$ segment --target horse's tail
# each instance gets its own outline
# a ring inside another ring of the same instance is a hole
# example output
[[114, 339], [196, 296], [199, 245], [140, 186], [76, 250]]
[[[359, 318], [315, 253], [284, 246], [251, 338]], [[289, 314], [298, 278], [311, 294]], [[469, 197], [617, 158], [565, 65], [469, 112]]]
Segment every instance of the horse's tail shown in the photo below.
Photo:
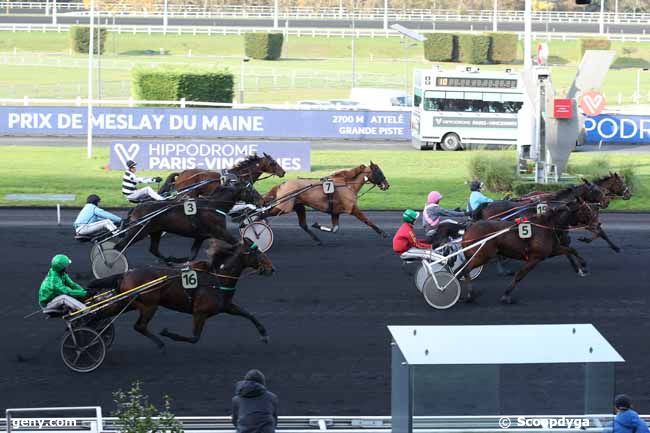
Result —
[[277, 193], [279, 189], [279, 187], [283, 184], [281, 184], [273, 186], [263, 197], [262, 200], [264, 205], [268, 204], [277, 198]]
[[119, 274], [99, 279], [95, 279], [86, 286], [91, 289], [117, 289], [120, 285], [123, 278], [123, 274]]
[[176, 180], [180, 173], [174, 172], [169, 175], [166, 179], [164, 183], [160, 186], [158, 193], [162, 194], [163, 193], [167, 193], [171, 192]]

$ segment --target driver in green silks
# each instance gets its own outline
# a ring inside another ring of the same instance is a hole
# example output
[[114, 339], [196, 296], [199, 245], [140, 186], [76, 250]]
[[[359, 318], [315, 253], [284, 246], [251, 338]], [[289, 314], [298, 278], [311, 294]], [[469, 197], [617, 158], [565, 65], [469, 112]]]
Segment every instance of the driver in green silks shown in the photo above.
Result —
[[53, 257], [50, 268], [47, 275], [41, 284], [39, 291], [39, 303], [43, 308], [52, 309], [60, 309], [64, 307], [70, 310], [77, 310], [85, 307], [85, 305], [80, 299], [87, 297], [87, 291], [81, 286], [74, 282], [66, 272], [66, 268], [71, 264], [71, 260], [65, 255], [59, 254]]

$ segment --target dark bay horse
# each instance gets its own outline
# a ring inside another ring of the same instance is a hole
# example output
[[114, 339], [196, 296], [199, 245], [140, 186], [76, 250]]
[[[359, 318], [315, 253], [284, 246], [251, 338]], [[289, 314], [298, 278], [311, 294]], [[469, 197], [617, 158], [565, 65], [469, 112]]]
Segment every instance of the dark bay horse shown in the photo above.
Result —
[[378, 234], [387, 237], [386, 233], [374, 224], [359, 208], [357, 204], [359, 192], [364, 185], [369, 183], [383, 191], [387, 190], [390, 186], [380, 167], [371, 161], [369, 166], [363, 165], [347, 170], [342, 170], [335, 172], [323, 179], [328, 179], [334, 182], [334, 192], [328, 196], [323, 190], [323, 180], [307, 179], [300, 179], [290, 180], [275, 186], [264, 196], [264, 204], [274, 206], [262, 217], [275, 216], [292, 212], [297, 212], [299, 226], [314, 240], [321, 245], [320, 239], [308, 228], [306, 220], [306, 206], [331, 215], [331, 227], [322, 226], [316, 223], [312, 227], [328, 232], [336, 232], [339, 228], [339, 214], [351, 214], [370, 227]]
[[[181, 263], [195, 258], [203, 241], [209, 238], [221, 239], [232, 244], [238, 241], [226, 230], [226, 216], [236, 202], [242, 200], [246, 202], [261, 205], [262, 198], [249, 182], [237, 180], [233, 183], [225, 186], [220, 186], [211, 196], [195, 199], [196, 208], [196, 215], [185, 215], [184, 201], [153, 201], [145, 202], [135, 207], [126, 218], [125, 224], [131, 226], [114, 248], [121, 251], [126, 247], [149, 236], [150, 240], [150, 252], [158, 258], [166, 262], [174, 262]], [[163, 232], [171, 233], [194, 239], [190, 257], [186, 258], [165, 257], [161, 255], [159, 248], [160, 240]], [[145, 219], [154, 212], [162, 212], [146, 223], [136, 224], [141, 219]]]
[[[616, 172], [610, 172], [609, 175], [601, 177], [592, 181], [593, 184], [605, 190], [608, 197], [611, 198], [621, 198], [624, 200], [629, 200], [632, 196], [631, 190], [626, 184], [624, 178]], [[554, 193], [532, 192], [514, 200], [517, 201], [534, 199], [545, 200], [550, 200]]]
[[[188, 192], [186, 195], [190, 197], [197, 197], [200, 195], [212, 195], [219, 186], [221, 173], [217, 171], [197, 169], [190, 169], [177, 173], [171, 173], [159, 189], [159, 193], [167, 193], [173, 190], [179, 191], [204, 181], [212, 181], [194, 190]], [[256, 155], [252, 155], [237, 164], [228, 171], [236, 175], [240, 179], [254, 183], [258, 180], [263, 173], [280, 177], [284, 177], [286, 171], [269, 155], [264, 153], [262, 157]]]
[[[597, 213], [591, 205], [581, 200], [576, 200], [565, 205], [548, 209], [545, 214], [531, 217], [530, 222], [532, 230], [532, 237], [527, 239], [520, 238], [517, 223], [509, 221], [481, 220], [470, 225], [465, 231], [461, 245], [467, 247], [504, 229], [504, 233], [486, 242], [483, 247], [477, 246], [468, 250], [464, 253], [468, 263], [459, 276], [466, 277], [464, 281], [468, 286], [467, 301], [473, 300], [474, 296], [469, 274], [472, 269], [485, 264], [492, 259], [501, 256], [525, 262], [523, 266], [517, 270], [513, 279], [500, 300], [504, 303], [510, 304], [514, 302], [511, 293], [519, 282], [538, 264], [547, 258], [562, 255], [566, 255], [576, 271], [582, 276], [587, 275], [585, 262], [575, 249], [570, 247], [567, 232], [571, 227], [580, 226], [588, 227], [597, 223]], [[577, 258], [578, 264], [573, 261]]]
[[[200, 339], [206, 320], [215, 315], [222, 313], [243, 317], [251, 321], [259, 332], [262, 341], [268, 342], [268, 335], [263, 325], [250, 313], [233, 302], [237, 282], [246, 268], [256, 269], [260, 275], [270, 275], [275, 271], [269, 258], [246, 238], [233, 246], [223, 247], [221, 242], [213, 241], [209, 250], [210, 262], [191, 262], [190, 267], [198, 273], [198, 287], [189, 291], [183, 288], [181, 280], [181, 270], [176, 270], [151, 267], [135, 269], [121, 275], [116, 275], [91, 282], [89, 288], [117, 289], [119, 294], [159, 278], [168, 277], [164, 281], [138, 295], [127, 310], [138, 310], [140, 315], [133, 329], [152, 340], [159, 349], [163, 350], [165, 346], [161, 339], [149, 331], [148, 326], [159, 306], [193, 316], [193, 336], [184, 336], [164, 329], [160, 335], [176, 341], [197, 343]], [[103, 318], [110, 317], [119, 313], [127, 304], [123, 301], [101, 313]]]

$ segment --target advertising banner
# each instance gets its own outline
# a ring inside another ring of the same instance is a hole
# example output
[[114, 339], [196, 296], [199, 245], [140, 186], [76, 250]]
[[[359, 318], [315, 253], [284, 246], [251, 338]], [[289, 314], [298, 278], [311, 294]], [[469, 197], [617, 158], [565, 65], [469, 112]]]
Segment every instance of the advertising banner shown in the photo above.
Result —
[[[285, 138], [403, 140], [410, 139], [410, 112], [391, 112], [327, 110], [216, 109], [194, 108], [128, 108], [103, 107], [94, 109], [92, 120], [94, 136], [158, 137], [249, 138]], [[19, 136], [49, 135], [72, 136], [86, 134], [87, 114], [85, 107], [0, 107], [0, 135]]]
[[602, 114], [594, 117], [587, 117], [584, 122], [586, 135], [586, 141], [596, 143], [601, 141], [606, 142], [615, 142], [633, 144], [650, 143], [650, 116], [615, 114]]
[[198, 169], [217, 170], [228, 169], [249, 156], [255, 154], [261, 155], [266, 153], [273, 157], [286, 171], [310, 171], [310, 144], [306, 142], [248, 141], [193, 141], [189, 142], [167, 141], [127, 141], [111, 142], [109, 167], [113, 169], [122, 170], [126, 168], [126, 161], [133, 160], [137, 163], [139, 168], [145, 170], [168, 170], [181, 171], [187, 169]]

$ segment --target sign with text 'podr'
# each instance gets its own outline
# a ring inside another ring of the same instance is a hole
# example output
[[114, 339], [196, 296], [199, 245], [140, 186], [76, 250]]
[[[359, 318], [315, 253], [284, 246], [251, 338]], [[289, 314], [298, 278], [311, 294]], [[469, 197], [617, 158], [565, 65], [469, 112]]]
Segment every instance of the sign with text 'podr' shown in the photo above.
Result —
[[224, 141], [194, 142], [152, 141], [148, 142], [134, 141], [121, 141], [111, 143], [109, 168], [124, 170], [129, 159], [137, 162], [140, 169], [149, 170], [173, 170], [198, 169], [217, 170], [228, 169], [251, 155], [266, 153], [273, 157], [286, 171], [310, 171], [310, 144], [306, 142], [286, 142], [266, 141], [256, 142]]
[[603, 114], [593, 117], [587, 117], [584, 122], [586, 135], [586, 141], [597, 143], [601, 141], [606, 142], [614, 142], [635, 144], [646, 143], [650, 143], [650, 116], [615, 114]]
[[[163, 136], [186, 137], [259, 138], [308, 138], [406, 140], [410, 139], [410, 112], [343, 111], [329, 110], [293, 110], [174, 108], [130, 108], [103, 107], [94, 109], [92, 120], [94, 136], [158, 137]], [[87, 113], [84, 107], [0, 107], [0, 135], [84, 135], [87, 129]]]

